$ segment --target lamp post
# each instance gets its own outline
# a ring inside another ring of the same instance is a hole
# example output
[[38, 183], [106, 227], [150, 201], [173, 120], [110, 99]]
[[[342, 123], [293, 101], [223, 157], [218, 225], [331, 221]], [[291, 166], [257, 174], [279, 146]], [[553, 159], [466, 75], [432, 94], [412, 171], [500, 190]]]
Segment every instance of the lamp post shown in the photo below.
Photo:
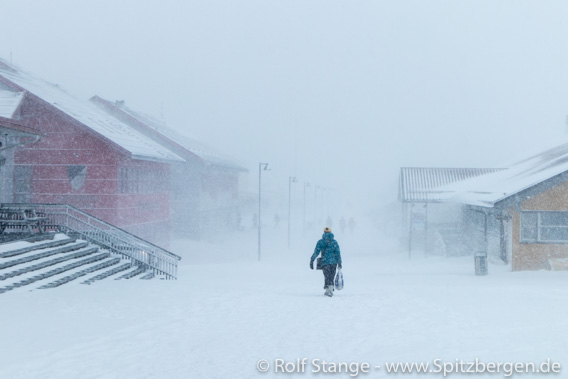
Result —
[[304, 182], [304, 188], [303, 207], [303, 237], [305, 237], [306, 221], [306, 187], [310, 187], [310, 183], [306, 182]]
[[296, 178], [297, 177], [289, 177], [289, 198], [288, 217], [288, 248], [290, 248], [290, 229], [291, 221], [290, 223], [291, 213], [291, 185], [297, 181]]
[[[324, 212], [328, 218], [332, 218], [333, 219], [334, 214], [333, 203], [332, 203], [334, 198], [333, 195], [334, 188], [332, 187], [328, 187], [326, 188], [325, 189], [325, 199], [324, 197], [325, 203], [325, 207]], [[332, 225], [327, 225], [330, 226]]]
[[[327, 219], [325, 218], [326, 214], [327, 200], [326, 198], [328, 194], [328, 188], [324, 187], [320, 187], [320, 199], [321, 203], [320, 212], [320, 220], [325, 223], [327, 223]], [[328, 226], [330, 225], [325, 225]]]
[[268, 167], [268, 163], [265, 163], [259, 162], [259, 198], [258, 219], [258, 260], [260, 263], [261, 257], [261, 174], [263, 170], [266, 171], [270, 170]]

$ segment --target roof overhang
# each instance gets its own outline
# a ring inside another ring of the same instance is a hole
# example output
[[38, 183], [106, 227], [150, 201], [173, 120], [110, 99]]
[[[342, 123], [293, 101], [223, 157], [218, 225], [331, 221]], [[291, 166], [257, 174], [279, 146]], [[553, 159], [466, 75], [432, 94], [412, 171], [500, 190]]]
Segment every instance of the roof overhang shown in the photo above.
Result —
[[231, 158], [215, 152], [201, 143], [180, 134], [167, 126], [161, 121], [157, 120], [150, 116], [133, 110], [124, 105], [124, 101], [112, 102], [95, 95], [89, 100], [111, 115], [126, 123], [141, 133], [157, 141], [184, 159], [186, 164], [194, 164], [226, 170], [242, 172], [248, 172], [248, 170], [232, 160]]
[[24, 145], [36, 142], [41, 138], [42, 134], [39, 130], [34, 129], [21, 124], [14, 120], [0, 117], [0, 139], [4, 143], [0, 146], [0, 150], [4, 150], [10, 148]]

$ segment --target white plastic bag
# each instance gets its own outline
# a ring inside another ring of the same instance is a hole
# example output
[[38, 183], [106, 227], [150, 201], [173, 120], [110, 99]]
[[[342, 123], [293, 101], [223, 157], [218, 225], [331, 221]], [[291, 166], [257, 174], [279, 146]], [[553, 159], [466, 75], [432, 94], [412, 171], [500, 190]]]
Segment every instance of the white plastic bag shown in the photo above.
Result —
[[341, 269], [338, 269], [337, 273], [336, 274], [334, 282], [335, 288], [335, 289], [340, 290], [342, 290], [344, 286], [344, 282], [343, 275]]

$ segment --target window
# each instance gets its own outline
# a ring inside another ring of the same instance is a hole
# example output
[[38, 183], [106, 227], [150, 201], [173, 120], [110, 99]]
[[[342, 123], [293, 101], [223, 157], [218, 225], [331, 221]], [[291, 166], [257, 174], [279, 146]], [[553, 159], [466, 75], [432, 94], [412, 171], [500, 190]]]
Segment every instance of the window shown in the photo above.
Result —
[[18, 165], [14, 167], [14, 190], [14, 202], [20, 202], [25, 203], [31, 201], [32, 183], [32, 166], [26, 166]]
[[128, 172], [126, 168], [120, 168], [119, 171], [119, 189], [120, 193], [128, 193], [128, 178], [127, 174]]
[[87, 166], [83, 165], [71, 165], [67, 167], [69, 180], [72, 188], [76, 191], [80, 190], [83, 186], [85, 182], [87, 173]]
[[149, 193], [166, 192], [168, 188], [167, 176], [163, 173], [156, 170], [149, 170], [142, 168], [123, 168], [125, 167], [119, 169], [119, 189], [120, 193]]
[[568, 212], [521, 212], [521, 242], [539, 242], [562, 243], [568, 243]]

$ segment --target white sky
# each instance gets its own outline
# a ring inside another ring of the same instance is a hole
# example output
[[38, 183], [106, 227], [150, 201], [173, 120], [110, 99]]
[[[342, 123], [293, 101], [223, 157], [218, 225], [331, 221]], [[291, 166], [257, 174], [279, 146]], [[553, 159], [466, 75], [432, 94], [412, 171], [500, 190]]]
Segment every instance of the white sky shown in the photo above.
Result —
[[242, 0], [238, 1], [108, 0], [87, 1], [65, 0], [0, 0], [0, 57], [65, 88], [85, 99], [96, 94], [110, 100], [124, 99], [129, 107], [158, 117], [163, 112], [166, 123], [188, 135], [236, 157], [251, 170], [249, 182], [254, 190], [259, 161], [270, 162], [273, 171], [262, 180], [270, 188], [288, 192], [288, 176], [296, 175], [300, 180], [335, 188], [337, 196], [344, 194], [354, 203], [372, 198], [396, 199], [398, 168], [404, 166], [492, 167], [544, 141], [564, 138], [568, 103], [568, 1], [375, 1], [296, 1]]

